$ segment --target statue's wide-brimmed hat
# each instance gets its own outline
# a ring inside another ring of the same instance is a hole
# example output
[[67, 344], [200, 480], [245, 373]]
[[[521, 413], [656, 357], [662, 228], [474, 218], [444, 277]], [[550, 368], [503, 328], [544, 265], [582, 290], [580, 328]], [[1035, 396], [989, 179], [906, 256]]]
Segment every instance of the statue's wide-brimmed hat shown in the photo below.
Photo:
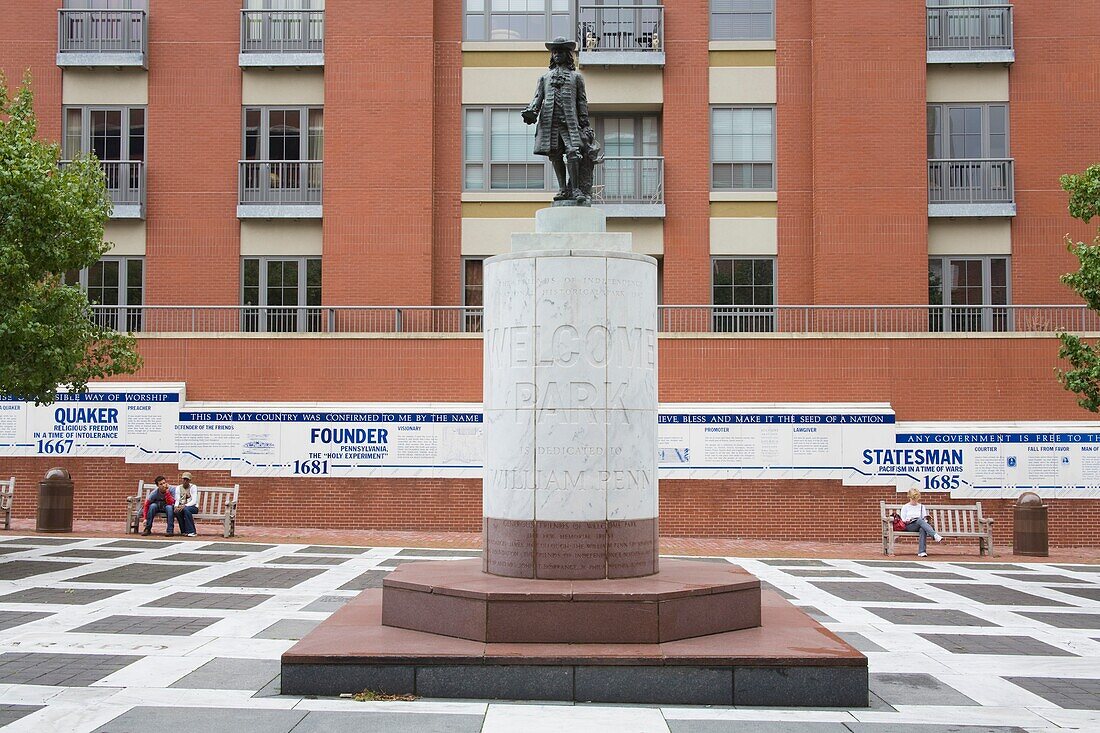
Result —
[[555, 38], [551, 41], [546, 43], [545, 46], [548, 50], [554, 50], [560, 48], [567, 48], [574, 52], [577, 47], [576, 41], [570, 40], [560, 36]]

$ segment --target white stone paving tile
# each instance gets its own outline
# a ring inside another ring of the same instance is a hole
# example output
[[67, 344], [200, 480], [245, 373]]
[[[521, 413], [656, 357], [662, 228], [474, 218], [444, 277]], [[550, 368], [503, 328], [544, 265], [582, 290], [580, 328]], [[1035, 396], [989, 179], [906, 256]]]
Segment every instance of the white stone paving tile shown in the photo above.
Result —
[[488, 707], [488, 702], [453, 702], [434, 700], [424, 701], [420, 700], [409, 702], [386, 702], [380, 701], [358, 702], [354, 700], [326, 698], [327, 699], [301, 699], [293, 708], [297, 710], [336, 712], [382, 712], [386, 713], [405, 712], [421, 714], [484, 715]]
[[[279, 659], [283, 653], [293, 646], [297, 642], [289, 640], [257, 639], [245, 638], [208, 638], [204, 639], [205, 644], [197, 651], [204, 656], [244, 658], [249, 659]], [[278, 619], [272, 619], [272, 624]]]
[[[91, 706], [51, 705], [24, 717], [4, 728], [4, 733], [89, 733], [128, 711], [131, 706], [105, 704]], [[151, 728], [156, 723], [151, 721]]]
[[213, 659], [211, 656], [186, 656], [155, 655], [145, 657], [93, 683], [92, 687], [126, 688], [165, 688]]
[[41, 705], [67, 689], [63, 687], [35, 685], [9, 684], [0, 694], [0, 704], [7, 705]]
[[983, 706], [1004, 707], [1040, 707], [1054, 705], [1045, 699], [995, 675], [970, 672], [966, 674], [938, 673], [934, 677]]
[[850, 712], [835, 710], [798, 710], [755, 708], [664, 707], [661, 710], [666, 720], [752, 721], [825, 723], [846, 723], [857, 722]]
[[869, 710], [865, 711], [853, 710], [851, 715], [861, 722], [883, 723], [916, 722], [927, 724], [958, 724], [963, 720], [967, 725], [1016, 726], [1046, 725], [1045, 719], [1031, 710], [1021, 707], [929, 706], [895, 705], [896, 713]]
[[1060, 728], [1075, 729], [1094, 732], [1100, 730], [1100, 711], [1092, 710], [1085, 710], [1065, 709], [1054, 707], [1038, 708], [1033, 711]]
[[190, 636], [139, 635], [87, 633], [44, 633], [39, 632], [21, 635], [13, 639], [0, 640], [0, 651], [82, 653], [140, 654], [144, 655], [161, 654], [181, 656], [194, 651], [212, 640], [208, 637]]
[[669, 733], [669, 729], [659, 709], [653, 708], [489, 704], [481, 733], [560, 733], [565, 730], [571, 733], [608, 733], [615, 730], [624, 733]]
[[214, 708], [257, 709], [292, 709], [301, 699], [293, 696], [264, 697], [253, 697], [255, 691], [243, 690], [200, 689], [172, 689], [168, 690], [154, 689], [128, 688], [115, 691], [107, 700], [111, 704], [134, 706], [197, 707]]

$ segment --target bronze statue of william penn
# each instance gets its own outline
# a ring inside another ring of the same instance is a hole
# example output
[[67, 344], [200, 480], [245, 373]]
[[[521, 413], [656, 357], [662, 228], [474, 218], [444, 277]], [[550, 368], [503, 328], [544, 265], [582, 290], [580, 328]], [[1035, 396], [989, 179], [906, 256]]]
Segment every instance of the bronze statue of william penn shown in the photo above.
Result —
[[588, 205], [591, 198], [593, 166], [600, 161], [598, 144], [590, 124], [584, 78], [576, 70], [574, 54], [577, 44], [561, 36], [544, 45], [551, 51], [550, 71], [543, 75], [537, 83], [534, 99], [521, 113], [525, 124], [537, 124], [533, 153], [550, 157], [560, 189], [554, 199], [557, 206], [567, 202], [577, 205]]

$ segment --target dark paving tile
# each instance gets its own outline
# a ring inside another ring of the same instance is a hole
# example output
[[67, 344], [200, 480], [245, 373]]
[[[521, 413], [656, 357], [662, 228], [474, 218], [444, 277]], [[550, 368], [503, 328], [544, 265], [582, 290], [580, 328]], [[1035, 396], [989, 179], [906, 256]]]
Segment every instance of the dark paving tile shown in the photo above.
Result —
[[951, 592], [986, 605], [1007, 605], [1053, 607], [1067, 606], [1068, 604], [997, 585], [970, 583], [932, 583], [934, 587]]
[[955, 573], [942, 571], [895, 570], [897, 571], [888, 571], [895, 575], [905, 578], [923, 581], [934, 580], [970, 580], [969, 577]]
[[307, 715], [304, 711], [253, 709], [179, 707], [159, 707], [137, 706], [97, 729], [92, 733], [148, 733], [152, 727], [161, 730], [200, 731], [204, 733], [291, 733]]
[[0, 727], [7, 726], [24, 717], [45, 707], [37, 705], [0, 705]]
[[1083, 588], [1073, 587], [1062, 587], [1053, 589], [1059, 592], [1091, 600], [1100, 602], [1100, 587], [1087, 587]]
[[171, 688], [195, 689], [205, 689], [260, 690], [270, 683], [280, 674], [280, 660], [264, 660], [225, 658], [218, 658], [212, 660], [170, 685]]
[[1000, 577], [1027, 582], [1038, 582], [1052, 584], [1066, 583], [1075, 584], [1089, 584], [1089, 580], [1056, 574], [1030, 573], [995, 573]]
[[296, 553], [303, 553], [322, 554], [337, 555], [341, 554], [352, 555], [360, 555], [373, 548], [367, 547], [333, 546], [319, 546], [315, 545], [306, 547], [296, 550]]
[[820, 581], [811, 583], [824, 591], [848, 601], [894, 602], [915, 603], [932, 603], [933, 601], [885, 583], [877, 582], [833, 582]]
[[1019, 565], [1008, 563], [996, 563], [990, 562], [986, 563], [978, 562], [976, 563], [950, 563], [959, 567], [976, 570], [1001, 571], [1029, 571], [1033, 569], [1024, 565]]
[[837, 635], [859, 651], [864, 653], [871, 652], [884, 652], [888, 650], [873, 642], [863, 635], [855, 632], [843, 632], [837, 631]]
[[766, 559], [759, 561], [769, 566], [784, 567], [830, 567], [829, 564], [823, 561], [814, 559]]
[[127, 591], [113, 588], [26, 588], [0, 597], [0, 603], [51, 603], [63, 606], [82, 606], [114, 596]]
[[418, 548], [401, 549], [396, 556], [435, 557], [461, 557], [465, 558], [481, 556], [481, 551], [475, 549], [461, 550], [428, 549]]
[[[726, 558], [720, 557], [683, 556], [679, 555], [659, 555], [660, 558], [687, 560], [697, 562], [703, 562], [721, 564], [730, 564], [732, 561]], [[477, 551], [480, 556], [480, 551]]]
[[388, 575], [388, 571], [372, 570], [365, 572], [348, 582], [340, 586], [339, 590], [350, 590], [357, 591], [364, 590], [368, 588], [382, 588], [382, 578]]
[[322, 622], [312, 620], [282, 619], [269, 626], [251, 638], [289, 640], [300, 640], [316, 628]]
[[796, 568], [794, 569], [782, 569], [780, 571], [793, 576], [806, 577], [830, 577], [859, 578], [866, 577], [849, 570], [838, 568]]
[[243, 587], [266, 588], [291, 588], [324, 572], [324, 569], [314, 568], [265, 568], [261, 567], [241, 570], [203, 584], [204, 587]]
[[215, 542], [205, 546], [196, 548], [195, 551], [208, 552], [261, 552], [270, 549], [276, 545], [250, 543], [228, 542]]
[[845, 724], [851, 733], [1028, 733], [1024, 728], [1013, 726], [959, 725], [955, 724], [944, 725], [911, 723], [870, 723], [850, 722]]
[[162, 560], [176, 562], [193, 562], [220, 563], [232, 561], [247, 556], [242, 554], [224, 554], [205, 552], [179, 552], [157, 559]]
[[1063, 708], [1072, 709], [1100, 710], [1100, 679], [1054, 678], [1022, 677], [1005, 677], [1005, 679]]
[[346, 562], [350, 558], [344, 557], [332, 557], [316, 555], [289, 555], [281, 557], [267, 560], [265, 564], [281, 564], [302, 565], [325, 566], [335, 566]]
[[767, 590], [775, 593], [779, 595], [783, 598], [789, 600], [795, 599], [794, 595], [766, 581], [760, 580], [760, 586], [762, 590]]
[[147, 585], [165, 581], [202, 569], [207, 566], [166, 563], [155, 564], [149, 563], [132, 563], [127, 565], [73, 578], [70, 582], [103, 583], [132, 584]]
[[872, 673], [869, 677], [870, 690], [892, 705], [913, 705], [968, 706], [979, 705], [973, 700], [928, 674], [916, 673]]
[[2, 611], [0, 611], [0, 630], [10, 629], [19, 626], [53, 615], [49, 612]]
[[20, 684], [75, 687], [86, 687], [142, 658], [141, 656], [81, 654], [27, 653], [0, 653], [0, 684]]
[[999, 625], [992, 622], [955, 609], [922, 609], [865, 607], [866, 610], [895, 624], [906, 625], [953, 626], [996, 627]]
[[57, 546], [82, 542], [81, 538], [36, 537], [20, 537], [4, 540], [0, 544], [8, 544], [32, 546]]
[[177, 592], [170, 595], [145, 603], [142, 607], [175, 608], [234, 610], [243, 610], [253, 608], [274, 596], [266, 594], [243, 594], [188, 592]]
[[79, 567], [85, 563], [79, 562], [26, 560], [7, 560], [0, 563], [0, 580], [19, 580], [35, 576]]
[[874, 560], [872, 561], [857, 561], [857, 564], [868, 567], [895, 569], [929, 569], [929, 566], [918, 562], [882, 560]]
[[47, 557], [70, 557], [100, 559], [114, 559], [131, 555], [134, 552], [125, 550], [114, 550], [90, 548], [76, 548], [57, 552], [49, 553]]
[[462, 714], [458, 715], [446, 714], [418, 713], [413, 715], [396, 712], [328, 712], [314, 711], [308, 713], [302, 722], [294, 729], [293, 733], [477, 733], [482, 730], [484, 716]]
[[159, 636], [190, 636], [221, 620], [221, 617], [155, 616], [112, 615], [70, 630], [75, 633], [92, 633]]
[[270, 697], [278, 697], [281, 693], [281, 675], [271, 680], [262, 688], [251, 696], [255, 698]]
[[1061, 569], [1077, 572], [1086, 573], [1100, 573], [1100, 564], [1092, 565], [1061, 565], [1054, 565]]
[[301, 609], [302, 611], [331, 613], [336, 611], [352, 599], [352, 596], [343, 596], [330, 595], [319, 597]]
[[170, 540], [165, 541], [146, 539], [134, 539], [132, 540], [119, 540], [99, 546], [109, 548], [123, 548], [147, 550], [150, 549], [162, 549], [180, 544]]
[[1084, 613], [1029, 612], [1017, 611], [1017, 614], [1058, 628], [1075, 629], [1100, 630], [1100, 614]]
[[813, 606], [798, 606], [798, 608], [812, 618], [820, 623], [836, 623], [836, 620]]
[[10, 547], [0, 547], [0, 555], [4, 555], [32, 550], [33, 548], [29, 546], [25, 547]]
[[917, 634], [923, 638], [953, 653], [962, 654], [977, 654], [1075, 657], [1079, 655], [1051, 645], [1028, 636], [961, 634]]

